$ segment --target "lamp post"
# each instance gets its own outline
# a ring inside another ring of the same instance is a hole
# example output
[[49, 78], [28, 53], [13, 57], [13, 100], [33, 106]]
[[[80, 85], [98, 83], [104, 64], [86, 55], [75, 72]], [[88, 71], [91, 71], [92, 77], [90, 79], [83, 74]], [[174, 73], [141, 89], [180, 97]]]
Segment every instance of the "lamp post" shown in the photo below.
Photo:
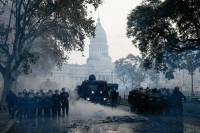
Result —
[[191, 74], [191, 88], [192, 88], [191, 92], [191, 96], [194, 96], [194, 92], [193, 83], [193, 74]]
[[111, 73], [111, 78], [113, 84], [113, 70]]
[[138, 73], [138, 79], [139, 87], [141, 87], [141, 81], [140, 83], [141, 77], [140, 73], [139, 75]]

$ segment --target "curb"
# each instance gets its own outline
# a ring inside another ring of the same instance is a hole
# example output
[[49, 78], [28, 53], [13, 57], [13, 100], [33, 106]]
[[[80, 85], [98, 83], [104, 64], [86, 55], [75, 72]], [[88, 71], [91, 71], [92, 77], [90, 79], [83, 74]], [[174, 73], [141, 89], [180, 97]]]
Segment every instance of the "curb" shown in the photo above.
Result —
[[191, 114], [183, 113], [183, 115], [188, 116], [200, 118], [200, 115], [195, 115]]
[[9, 131], [13, 126], [16, 121], [16, 119], [11, 119], [13, 120], [10, 120], [7, 126], [3, 129], [1, 133], [8, 133]]

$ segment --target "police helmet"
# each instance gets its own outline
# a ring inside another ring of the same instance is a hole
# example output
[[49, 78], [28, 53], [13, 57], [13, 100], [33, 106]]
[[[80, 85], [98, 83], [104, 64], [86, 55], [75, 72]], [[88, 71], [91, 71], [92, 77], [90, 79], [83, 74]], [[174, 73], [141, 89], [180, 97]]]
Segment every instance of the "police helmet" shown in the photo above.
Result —
[[177, 85], [174, 89], [174, 91], [179, 91], [179, 87]]
[[59, 90], [55, 90], [55, 93], [59, 93]]
[[13, 90], [11, 89], [10, 88], [9, 93], [13, 93]]
[[28, 95], [31, 95], [31, 92], [27, 92]]
[[53, 90], [50, 90], [47, 92], [52, 93], [53, 93]]
[[32, 94], [36, 93], [35, 92], [34, 89], [31, 89], [30, 92]]
[[27, 91], [25, 90], [23, 90], [23, 94], [27, 94]]
[[40, 89], [39, 92], [42, 93], [45, 91], [42, 89]]
[[60, 89], [64, 92], [67, 90], [64, 88]]
[[41, 93], [37, 91], [35, 94], [35, 96], [37, 96]]
[[95, 75], [90, 75], [89, 78], [89, 80], [96, 80], [96, 79]]

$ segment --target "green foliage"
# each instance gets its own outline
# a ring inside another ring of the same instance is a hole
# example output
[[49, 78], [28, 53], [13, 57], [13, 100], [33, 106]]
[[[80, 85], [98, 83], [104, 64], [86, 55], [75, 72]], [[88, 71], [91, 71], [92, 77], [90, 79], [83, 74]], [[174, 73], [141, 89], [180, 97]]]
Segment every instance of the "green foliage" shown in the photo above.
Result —
[[197, 51], [198, 50], [194, 51], [188, 50], [180, 54], [179, 68], [187, 70], [190, 75], [194, 75], [194, 73], [196, 70], [197, 69], [200, 67], [200, 54], [199, 50]]
[[144, 60], [144, 66], [147, 68], [155, 67], [158, 71], [164, 71], [169, 78], [173, 78], [173, 70], [179, 67], [175, 61], [178, 54], [186, 50], [194, 50], [199, 49], [200, 43], [200, 5], [198, 1], [190, 0], [144, 0], [141, 4], [131, 11], [132, 12], [128, 15], [127, 30], [127, 35], [129, 38], [133, 37], [133, 44], [141, 51], [142, 57]]
[[132, 84], [132, 90], [133, 88], [134, 87], [138, 87], [140, 82], [142, 82], [146, 77], [146, 72], [144, 68], [143, 67], [143, 63], [140, 57], [139, 56], [135, 56], [131, 54], [129, 54], [126, 58], [122, 58], [116, 61], [115, 64], [115, 72], [116, 72], [119, 79], [125, 84], [129, 83], [128, 82]]
[[78, 1], [70, 0], [16, 0], [12, 1], [2, 0], [0, 2], [1, 3], [0, 24], [1, 31], [0, 32], [0, 54], [1, 58], [0, 63], [0, 72], [4, 74], [4, 73], [8, 73], [15, 78], [16, 71], [25, 72], [23, 73], [28, 74], [31, 64], [35, 64], [39, 58], [42, 58], [43, 53], [47, 54], [49, 57], [53, 57], [57, 64], [57, 65], [61, 66], [62, 62], [67, 60], [67, 56], [64, 51], [78, 50], [83, 51], [84, 45], [84, 40], [87, 35], [89, 37], [94, 35], [94, 21], [89, 15], [87, 11], [88, 6], [91, 5], [96, 9], [102, 2], [102, 0], [76, 0]]
[[86, 36], [93, 36], [95, 27], [94, 22], [87, 12], [88, 6], [92, 5], [96, 9], [102, 2], [102, 0], [0, 0], [0, 67], [0, 71], [4, 79], [4, 88], [2, 94], [1, 101], [3, 102], [6, 94], [7, 94], [9, 89], [11, 89], [13, 82], [19, 74], [27, 74], [31, 72], [30, 65], [35, 63], [42, 58], [45, 52], [46, 56], [53, 57], [57, 65], [61, 66], [62, 62], [66, 61], [67, 57], [65, 54], [65, 51], [70, 52], [68, 51], [77, 50], [83, 51], [84, 45], [84, 40]]

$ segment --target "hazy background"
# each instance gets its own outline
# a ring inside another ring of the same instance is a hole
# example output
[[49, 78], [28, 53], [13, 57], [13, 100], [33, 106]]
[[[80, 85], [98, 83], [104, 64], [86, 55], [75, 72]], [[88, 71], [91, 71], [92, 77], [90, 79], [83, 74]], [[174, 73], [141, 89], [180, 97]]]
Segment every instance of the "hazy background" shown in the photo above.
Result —
[[[113, 62], [123, 57], [125, 57], [130, 53], [137, 55], [139, 54], [139, 50], [134, 47], [131, 42], [131, 39], [126, 38], [126, 27], [127, 17], [131, 10], [135, 8], [136, 6], [140, 4], [141, 0], [104, 0], [104, 3], [100, 6], [98, 10], [92, 14], [93, 19], [96, 21], [98, 16], [98, 11], [101, 21], [101, 23], [107, 35], [107, 39], [109, 47], [109, 54], [111, 57]], [[85, 41], [85, 49], [83, 53], [79, 52], [73, 52], [69, 54], [70, 60], [69, 58], [68, 63], [73, 64], [85, 64], [88, 56], [89, 54], [89, 39], [88, 37]]]

